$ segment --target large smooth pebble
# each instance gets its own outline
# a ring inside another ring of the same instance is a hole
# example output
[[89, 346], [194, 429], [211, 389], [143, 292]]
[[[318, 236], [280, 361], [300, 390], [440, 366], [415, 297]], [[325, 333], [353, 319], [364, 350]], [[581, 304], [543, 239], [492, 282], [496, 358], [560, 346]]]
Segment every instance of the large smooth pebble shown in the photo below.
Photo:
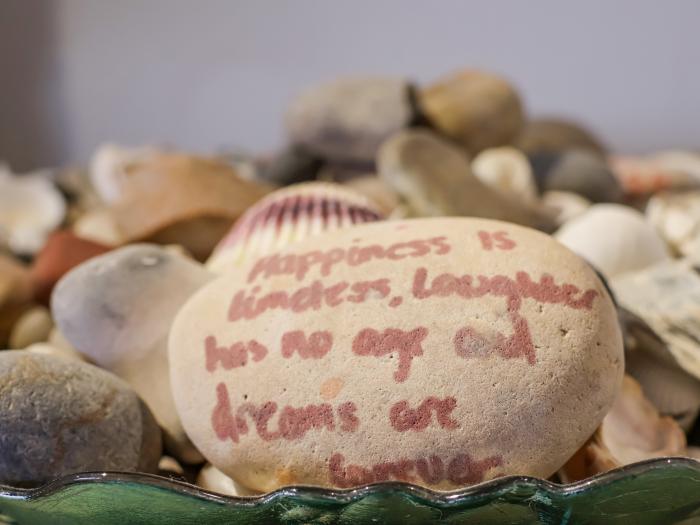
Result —
[[25, 485], [44, 483], [56, 477], [78, 472], [105, 470], [155, 472], [161, 453], [161, 433], [153, 417], [146, 406], [128, 385], [111, 374], [98, 368], [79, 361], [15, 350], [0, 352], [0, 483]]
[[202, 458], [186, 438], [173, 403], [168, 372], [167, 338], [170, 327], [177, 311], [193, 293], [211, 279], [212, 275], [199, 264], [154, 245], [131, 245], [94, 259], [76, 268], [59, 282], [52, 298], [52, 309], [57, 325], [71, 344], [98, 365], [111, 371], [131, 384], [152, 410], [159, 424], [164, 428], [167, 448], [183, 462], [198, 462]]
[[599, 139], [590, 131], [577, 122], [555, 117], [556, 118], [537, 118], [526, 122], [516, 143], [517, 147], [529, 155], [545, 153], [558, 153], [573, 149], [579, 149], [591, 152], [604, 159], [606, 155], [606, 148]]
[[410, 98], [410, 86], [404, 79], [390, 77], [355, 77], [339, 79], [308, 89], [293, 101], [286, 115], [286, 124], [292, 142], [324, 158], [344, 162], [373, 162], [378, 147], [388, 136], [409, 124], [413, 118], [413, 110]]
[[665, 243], [641, 213], [627, 206], [612, 204], [599, 204], [590, 207], [587, 211], [566, 223], [555, 233], [555, 238], [560, 242], [589, 261], [607, 277], [613, 277], [620, 274], [643, 269], [658, 262], [670, 259]]
[[500, 146], [512, 143], [520, 132], [524, 119], [524, 112], [519, 95], [512, 85], [503, 78], [488, 72], [473, 70], [465, 70], [443, 78], [418, 92], [418, 105], [432, 125], [441, 133], [462, 145], [469, 153], [474, 154], [484, 149]]
[[546, 478], [558, 469], [592, 434], [613, 402], [624, 372], [622, 342], [614, 304], [590, 266], [550, 237], [533, 230], [498, 221], [453, 218], [412, 220], [369, 224], [308, 239], [284, 252], [264, 257], [209, 284], [190, 299], [175, 318], [169, 341], [172, 384], [176, 405], [188, 435], [213, 465], [246, 487], [265, 492], [285, 485], [300, 484], [345, 487], [392, 479], [439, 489], [452, 489], [504, 475], [524, 474]]

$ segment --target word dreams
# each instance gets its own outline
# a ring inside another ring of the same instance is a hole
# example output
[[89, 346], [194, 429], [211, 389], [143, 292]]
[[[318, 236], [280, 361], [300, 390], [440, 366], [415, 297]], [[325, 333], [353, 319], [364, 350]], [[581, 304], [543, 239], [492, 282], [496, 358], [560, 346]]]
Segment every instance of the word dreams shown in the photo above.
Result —
[[[231, 405], [228, 389], [224, 383], [219, 383], [216, 389], [217, 401], [211, 416], [212, 426], [218, 438], [223, 441], [228, 439], [237, 444], [241, 436], [250, 433], [248, 420], [252, 421], [256, 433], [264, 441], [273, 441], [281, 439], [290, 440], [302, 439], [310, 430], [320, 430], [353, 432], [358, 428], [360, 421], [355, 414], [357, 409], [355, 402], [344, 402], [335, 407], [328, 403], [314, 404], [296, 408], [288, 405], [279, 410], [277, 403], [270, 401], [258, 405], [251, 403], [243, 403], [234, 410]], [[276, 428], [275, 430], [272, 419], [276, 417]]]

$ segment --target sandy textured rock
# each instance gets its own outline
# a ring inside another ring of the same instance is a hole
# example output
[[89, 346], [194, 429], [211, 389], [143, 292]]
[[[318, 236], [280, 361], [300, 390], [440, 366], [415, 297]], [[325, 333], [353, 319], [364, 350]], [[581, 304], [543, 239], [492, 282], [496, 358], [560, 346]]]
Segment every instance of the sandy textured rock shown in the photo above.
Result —
[[382, 219], [382, 215], [377, 206], [363, 195], [339, 184], [319, 182], [308, 182], [289, 186], [273, 192], [248, 209], [227, 235], [219, 243], [206, 264], [208, 269], [216, 273], [235, 270], [245, 263], [294, 243], [315, 235]]
[[522, 104], [516, 91], [506, 80], [490, 73], [472, 70], [467, 70], [446, 77], [418, 92], [418, 105], [437, 130], [464, 146], [472, 155], [484, 149], [512, 143], [520, 132], [524, 118]]
[[517, 147], [529, 155], [545, 153], [557, 153], [572, 149], [579, 149], [589, 151], [602, 158], [606, 157], [606, 149], [599, 139], [591, 131], [586, 129], [580, 123], [558, 118], [537, 118], [529, 121], [524, 125], [516, 143]]
[[639, 270], [670, 258], [666, 245], [654, 229], [644, 218], [642, 214], [630, 207], [613, 204], [599, 204], [590, 207], [586, 212], [566, 223], [554, 234], [556, 239], [587, 260], [609, 278], [625, 273]]
[[35, 306], [23, 314], [17, 321], [14, 326], [10, 335], [9, 344], [10, 348], [15, 349], [24, 349], [32, 344], [47, 341], [50, 333], [53, 327], [53, 321], [47, 308], [40, 306]]
[[453, 218], [398, 221], [363, 225], [306, 240], [282, 252], [258, 260], [205, 286], [184, 305], [172, 326], [169, 345], [172, 382], [176, 405], [189, 436], [212, 464], [243, 485], [262, 491], [297, 483], [344, 487], [388, 479], [398, 479], [440, 489], [450, 489], [511, 473], [549, 477], [591, 436], [612, 403], [623, 375], [622, 342], [614, 306], [592, 269], [582, 260], [544, 234], [512, 224], [483, 220]]
[[62, 279], [57, 286], [52, 299], [52, 309], [57, 325], [72, 345], [100, 366], [111, 371], [131, 384], [149, 406], [165, 432], [166, 445], [170, 452], [185, 462], [196, 462], [202, 459], [186, 438], [173, 404], [167, 364], [167, 336], [172, 321], [178, 309], [197, 289], [210, 280], [211, 276], [200, 264], [152, 245], [132, 245], [94, 259], [78, 267]]
[[462, 150], [428, 131], [415, 129], [403, 131], [393, 136], [382, 145], [377, 161], [380, 178], [404, 198], [413, 216], [467, 216], [497, 219], [548, 229], [553, 226], [550, 219], [533, 208], [505, 197], [482, 182], [472, 174], [468, 158]]
[[0, 358], [0, 482], [8, 484], [41, 484], [55, 477], [77, 472], [109, 470], [155, 472], [161, 452], [161, 440], [160, 431], [147, 407], [127, 384], [105, 371], [81, 362], [20, 351], [2, 351]]
[[357, 162], [372, 162], [381, 143], [393, 133], [409, 124], [413, 118], [413, 111], [410, 100], [410, 88], [408, 82], [399, 78], [375, 77], [357, 77], [340, 79], [308, 89], [293, 101], [286, 115], [286, 124], [291, 141], [322, 157], [336, 161]]

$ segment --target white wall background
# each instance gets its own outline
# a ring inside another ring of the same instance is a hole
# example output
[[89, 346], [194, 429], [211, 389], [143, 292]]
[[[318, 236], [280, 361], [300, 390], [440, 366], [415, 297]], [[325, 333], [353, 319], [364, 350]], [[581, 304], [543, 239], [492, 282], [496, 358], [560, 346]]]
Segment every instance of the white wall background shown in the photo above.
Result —
[[634, 152], [674, 146], [700, 149], [700, 1], [691, 0], [279, 0], [0, 0], [0, 155], [21, 169], [47, 164], [85, 161], [98, 143], [108, 140], [131, 145], [154, 141], [205, 152], [228, 146], [261, 151], [283, 144], [282, 114], [289, 99], [304, 86], [342, 74], [365, 73], [405, 75], [425, 83], [453, 69], [471, 65], [505, 73], [520, 89], [531, 114], [566, 114], [584, 120], [618, 151]]

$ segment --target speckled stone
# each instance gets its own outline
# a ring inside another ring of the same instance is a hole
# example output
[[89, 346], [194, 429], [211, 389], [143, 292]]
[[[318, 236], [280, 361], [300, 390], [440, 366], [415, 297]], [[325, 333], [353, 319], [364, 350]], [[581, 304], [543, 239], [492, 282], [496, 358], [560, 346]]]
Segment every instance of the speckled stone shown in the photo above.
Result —
[[105, 371], [82, 362], [17, 350], [0, 352], [0, 475], [0, 482], [7, 484], [30, 485], [45, 483], [55, 477], [77, 472], [106, 470], [155, 472], [161, 453], [161, 439], [160, 430], [145, 404], [127, 384]]

